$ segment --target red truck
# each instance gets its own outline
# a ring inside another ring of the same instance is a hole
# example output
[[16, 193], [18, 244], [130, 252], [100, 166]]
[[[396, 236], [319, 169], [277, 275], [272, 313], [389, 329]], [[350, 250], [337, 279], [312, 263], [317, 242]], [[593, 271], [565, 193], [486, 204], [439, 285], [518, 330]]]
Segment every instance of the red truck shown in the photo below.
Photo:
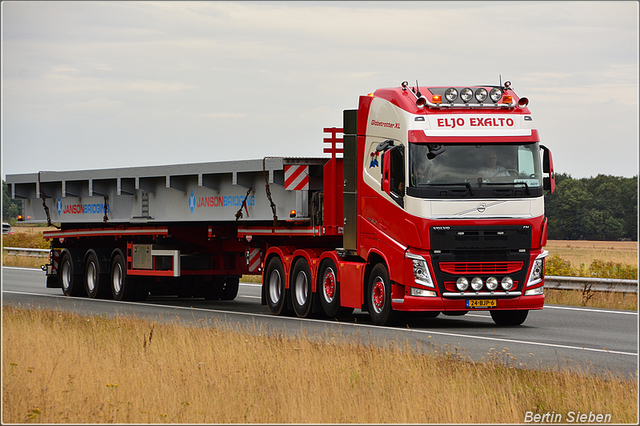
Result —
[[552, 153], [541, 144], [525, 97], [518, 97], [508, 82], [495, 86], [418, 87], [404, 82], [398, 87], [381, 89], [359, 98], [358, 109], [344, 111], [343, 128], [326, 128], [329, 157], [307, 158], [268, 157], [264, 159], [149, 167], [7, 175], [13, 199], [22, 199], [25, 222], [61, 224], [59, 230], [45, 232], [44, 237], [51, 240], [51, 261], [45, 266], [47, 287], [61, 287], [65, 295], [137, 300], [162, 294], [230, 300], [236, 297], [242, 274], [262, 274], [262, 300], [272, 314], [347, 316], [355, 309], [368, 311], [374, 324], [385, 325], [401, 312], [422, 312], [425, 316], [462, 315], [472, 310], [488, 310], [497, 325], [522, 325], [531, 309], [543, 309], [544, 265], [547, 223], [543, 199], [555, 189]]

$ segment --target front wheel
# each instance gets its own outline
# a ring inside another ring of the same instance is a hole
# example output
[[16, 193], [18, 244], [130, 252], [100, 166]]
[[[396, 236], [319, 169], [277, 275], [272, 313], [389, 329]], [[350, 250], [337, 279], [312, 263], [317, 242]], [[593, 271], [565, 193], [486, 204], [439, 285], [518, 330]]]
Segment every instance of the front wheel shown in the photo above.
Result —
[[367, 296], [369, 313], [375, 325], [385, 325], [391, 322], [393, 315], [393, 311], [391, 305], [391, 284], [387, 269], [384, 264], [377, 264], [372, 270], [369, 281]]
[[512, 326], [521, 325], [526, 319], [528, 315], [528, 310], [502, 311], [495, 311], [491, 310], [490, 313], [493, 320], [496, 325], [501, 326]]

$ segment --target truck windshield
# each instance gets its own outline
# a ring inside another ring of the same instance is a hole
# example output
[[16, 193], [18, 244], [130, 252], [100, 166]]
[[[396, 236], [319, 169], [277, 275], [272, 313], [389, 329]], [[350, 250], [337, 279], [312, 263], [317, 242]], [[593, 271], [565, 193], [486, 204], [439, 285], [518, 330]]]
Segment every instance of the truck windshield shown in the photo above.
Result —
[[543, 182], [541, 168], [539, 143], [501, 144], [423, 144], [409, 143], [409, 184], [407, 190], [408, 195], [425, 198], [476, 197], [536, 197], [543, 194], [542, 186]]

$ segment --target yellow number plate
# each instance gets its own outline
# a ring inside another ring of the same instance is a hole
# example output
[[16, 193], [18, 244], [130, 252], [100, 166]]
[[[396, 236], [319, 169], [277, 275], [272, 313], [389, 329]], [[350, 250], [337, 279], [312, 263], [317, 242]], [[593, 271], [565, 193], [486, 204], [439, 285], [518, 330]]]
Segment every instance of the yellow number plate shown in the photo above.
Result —
[[481, 300], [467, 300], [466, 303], [467, 308], [493, 308], [497, 306], [497, 302], [495, 299], [483, 300], [485, 299]]

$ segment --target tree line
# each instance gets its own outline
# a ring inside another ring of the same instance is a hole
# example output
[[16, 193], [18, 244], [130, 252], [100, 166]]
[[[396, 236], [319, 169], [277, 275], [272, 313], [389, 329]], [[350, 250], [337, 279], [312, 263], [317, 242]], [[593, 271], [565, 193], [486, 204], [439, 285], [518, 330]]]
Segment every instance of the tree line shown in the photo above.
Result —
[[2, 182], [3, 191], [2, 208], [2, 221], [7, 222], [14, 223], [17, 219], [21, 212], [21, 205], [17, 200], [12, 200], [10, 194], [8, 186], [4, 180]]
[[576, 179], [567, 174], [556, 174], [556, 191], [547, 198], [545, 208], [548, 219], [548, 239], [557, 240], [630, 240], [637, 241], [638, 233], [638, 217], [637, 213], [638, 199], [638, 176], [630, 178], [607, 175], [599, 175], [595, 177]]
[[[556, 191], [547, 198], [545, 207], [548, 218], [548, 239], [559, 240], [630, 240], [637, 241], [638, 233], [637, 197], [638, 193], [638, 176], [630, 178], [604, 175], [588, 178], [575, 179], [567, 174], [556, 174]], [[3, 180], [3, 221], [15, 222], [21, 211], [21, 205], [10, 197], [8, 186]]]

